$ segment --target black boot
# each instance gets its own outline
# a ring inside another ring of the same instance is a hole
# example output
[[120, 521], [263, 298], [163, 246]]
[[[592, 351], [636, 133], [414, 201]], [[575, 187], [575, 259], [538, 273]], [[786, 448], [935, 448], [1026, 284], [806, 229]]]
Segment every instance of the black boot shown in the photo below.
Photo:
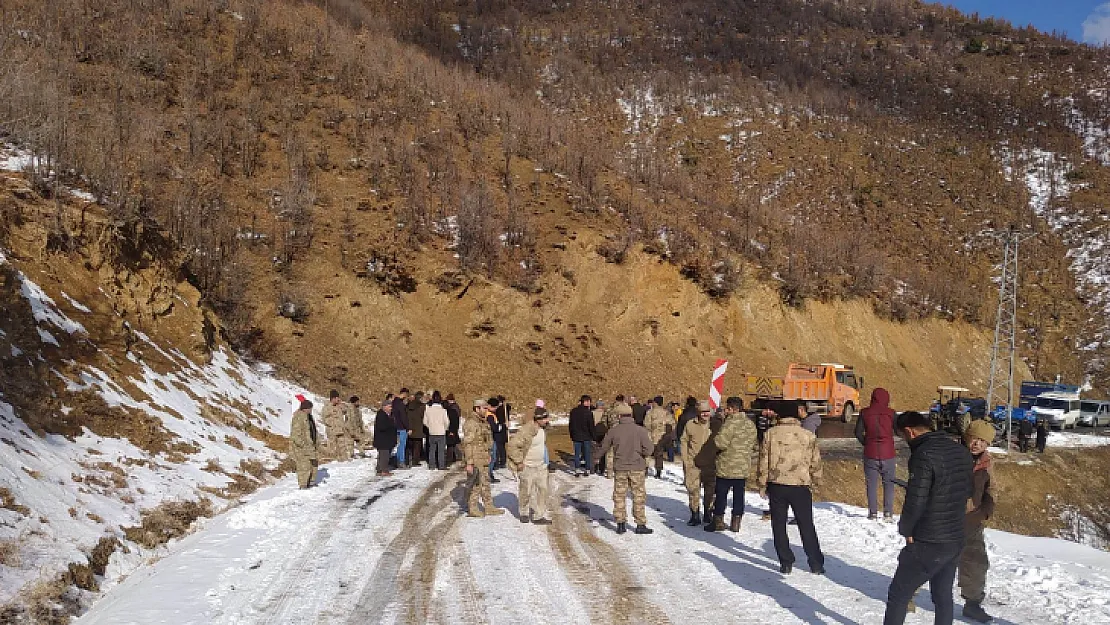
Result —
[[626, 524], [627, 523], [621, 522], [617, 524], [616, 533], [619, 534], [623, 534], [627, 531]]
[[988, 623], [992, 621], [992, 617], [982, 608], [981, 603], [967, 600], [963, 609], [963, 616], [967, 617], [979, 623]]
[[687, 523], [688, 526], [696, 526], [701, 524], [701, 518], [700, 511], [692, 510], [690, 519]]
[[780, 572], [784, 575], [789, 575], [792, 571], [792, 564], [780, 564]]
[[645, 535], [652, 534], [653, 530], [644, 525], [639, 525], [635, 528], [634, 533], [640, 535]]

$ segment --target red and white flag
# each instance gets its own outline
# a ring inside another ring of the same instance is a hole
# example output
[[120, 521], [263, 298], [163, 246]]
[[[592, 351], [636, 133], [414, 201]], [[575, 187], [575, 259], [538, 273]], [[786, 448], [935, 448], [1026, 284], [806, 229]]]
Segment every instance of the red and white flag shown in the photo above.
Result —
[[728, 360], [718, 360], [715, 365], [712, 377], [709, 395], [709, 400], [711, 407], [715, 410], [720, 406], [721, 400], [721, 394], [723, 390], [723, 378], [727, 370]]

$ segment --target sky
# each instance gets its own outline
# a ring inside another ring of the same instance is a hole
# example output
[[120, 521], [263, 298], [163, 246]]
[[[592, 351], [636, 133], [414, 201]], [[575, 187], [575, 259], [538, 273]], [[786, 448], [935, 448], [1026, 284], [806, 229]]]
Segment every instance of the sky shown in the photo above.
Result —
[[941, 0], [945, 4], [949, 4], [966, 13], [978, 12], [981, 17], [993, 16], [1003, 18], [1019, 28], [1030, 23], [1042, 31], [1064, 33], [1071, 39], [1094, 44], [1110, 43], [1110, 1], [1102, 0]]

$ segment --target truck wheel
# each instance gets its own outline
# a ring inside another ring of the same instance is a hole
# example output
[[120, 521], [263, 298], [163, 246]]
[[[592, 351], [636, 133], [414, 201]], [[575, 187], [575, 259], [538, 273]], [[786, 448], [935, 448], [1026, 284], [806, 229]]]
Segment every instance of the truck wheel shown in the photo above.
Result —
[[850, 423], [854, 420], [855, 414], [855, 410], [853, 405], [850, 403], [846, 404], [843, 410], [841, 419], [843, 423]]

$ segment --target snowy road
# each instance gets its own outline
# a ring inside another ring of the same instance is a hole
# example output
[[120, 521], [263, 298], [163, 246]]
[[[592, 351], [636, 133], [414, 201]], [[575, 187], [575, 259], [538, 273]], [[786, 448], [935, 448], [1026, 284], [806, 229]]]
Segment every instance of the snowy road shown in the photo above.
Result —
[[[678, 469], [671, 468], [663, 480], [648, 479], [649, 523], [657, 532], [650, 536], [613, 533], [610, 483], [598, 477], [575, 479], [561, 473], [552, 475], [553, 526], [521, 525], [515, 516], [517, 483], [507, 476], [494, 486], [495, 502], [512, 514], [474, 520], [461, 515], [462, 473], [413, 470], [385, 479], [373, 477], [371, 460], [327, 466], [329, 474], [320, 488], [298, 492], [289, 480], [259, 492], [241, 506], [210, 521], [196, 533], [172, 546], [168, 554], [111, 589], [79, 622], [84, 625], [239, 623], [517, 624], [522, 623], [878, 623], [901, 542], [892, 526], [866, 521], [862, 510], [836, 504], [819, 504], [815, 516], [827, 560], [828, 576], [818, 577], [806, 572], [800, 547], [796, 548], [801, 566], [787, 578], [778, 573], [768, 524], [757, 517], [765, 502], [750, 492], [741, 534], [713, 534], [685, 526], [687, 512]], [[989, 531], [992, 563], [987, 608], [999, 617], [996, 623], [1110, 623], [1110, 554], [1057, 540], [1029, 538]], [[932, 623], [929, 593], [923, 590], [908, 623]]]

